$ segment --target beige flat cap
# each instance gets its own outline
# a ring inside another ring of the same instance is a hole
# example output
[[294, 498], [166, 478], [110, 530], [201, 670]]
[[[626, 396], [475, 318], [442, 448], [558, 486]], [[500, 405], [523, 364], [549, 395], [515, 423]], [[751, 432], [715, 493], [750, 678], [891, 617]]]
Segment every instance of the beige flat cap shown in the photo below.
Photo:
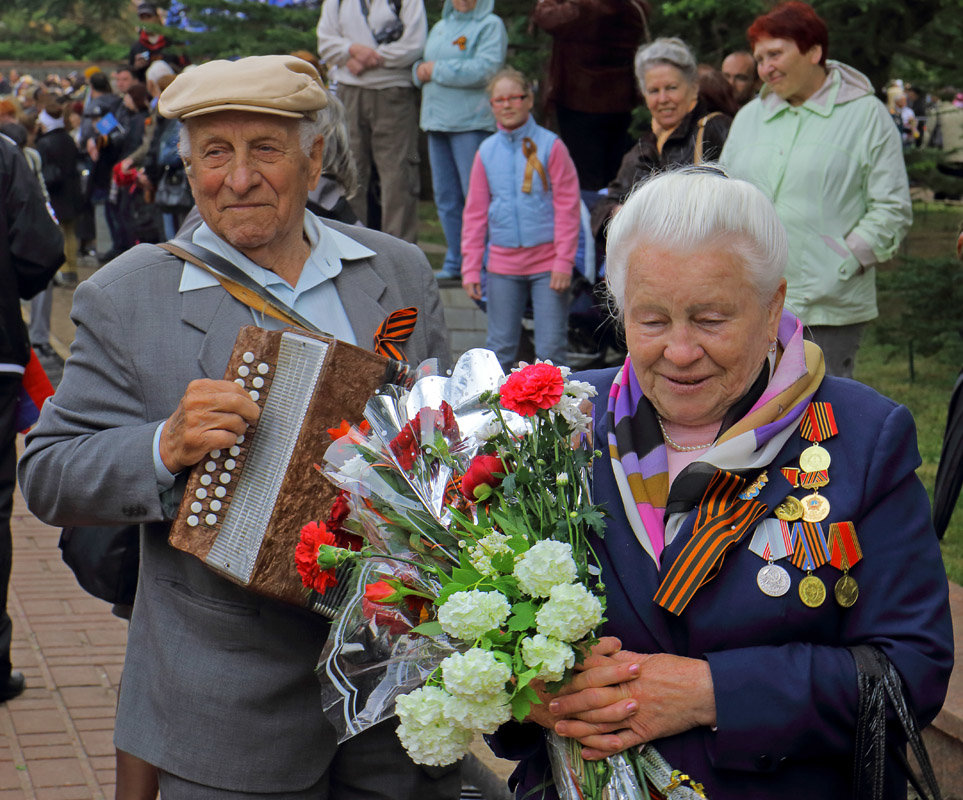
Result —
[[297, 57], [284, 55], [248, 56], [235, 61], [215, 60], [184, 71], [161, 94], [158, 108], [163, 117], [184, 119], [226, 110], [240, 110], [296, 118], [313, 117], [314, 113], [327, 105], [327, 95], [319, 74], [311, 64]]

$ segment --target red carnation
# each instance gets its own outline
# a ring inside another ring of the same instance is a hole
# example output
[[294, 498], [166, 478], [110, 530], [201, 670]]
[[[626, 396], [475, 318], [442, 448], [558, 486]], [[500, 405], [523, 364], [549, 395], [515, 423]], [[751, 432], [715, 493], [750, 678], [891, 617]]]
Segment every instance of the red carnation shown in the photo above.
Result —
[[564, 380], [560, 370], [551, 364], [537, 363], [525, 367], [511, 374], [501, 387], [500, 402], [503, 407], [524, 416], [533, 416], [541, 409], [547, 409], [559, 402], [564, 390]]
[[461, 491], [466, 498], [473, 502], [487, 499], [493, 489], [498, 488], [508, 470], [499, 456], [479, 454], [473, 458], [462, 479], [461, 486]]
[[419, 451], [419, 443], [416, 437], [411, 423], [408, 423], [394, 439], [389, 444], [389, 448], [397, 459], [401, 467], [405, 470], [411, 470]]
[[393, 604], [398, 602], [401, 598], [396, 588], [387, 581], [383, 579], [373, 583], [366, 584], [365, 593], [365, 599], [371, 602], [380, 604], [389, 603]]
[[335, 538], [323, 523], [310, 522], [301, 529], [300, 539], [295, 551], [295, 559], [298, 572], [305, 586], [321, 594], [325, 593], [328, 587], [336, 585], [335, 569], [321, 570], [318, 564], [318, 553], [321, 546], [337, 544]]

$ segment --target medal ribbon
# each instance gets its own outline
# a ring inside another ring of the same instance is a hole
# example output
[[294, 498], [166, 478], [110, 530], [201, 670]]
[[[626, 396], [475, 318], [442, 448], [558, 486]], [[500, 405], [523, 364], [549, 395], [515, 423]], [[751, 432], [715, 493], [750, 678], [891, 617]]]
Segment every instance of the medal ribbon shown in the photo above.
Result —
[[799, 487], [799, 477], [801, 470], [797, 468], [783, 467], [781, 471], [783, 475], [793, 488]]
[[825, 537], [820, 524], [798, 521], [792, 525], [791, 534], [794, 547], [791, 563], [799, 569], [809, 571], [814, 570], [827, 563], [829, 559]]
[[819, 488], [827, 485], [829, 481], [828, 470], [822, 470], [813, 472], [801, 472], [798, 476], [798, 485], [808, 489]]
[[804, 414], [800, 424], [800, 432], [804, 439], [814, 442], [820, 442], [837, 434], [838, 430], [834, 416], [831, 403], [825, 402], [812, 402]]
[[789, 526], [785, 521], [770, 518], [761, 522], [754, 533], [749, 547], [750, 551], [768, 561], [776, 561], [789, 555], [792, 551], [792, 540]]
[[413, 306], [395, 310], [388, 315], [378, 328], [374, 336], [374, 351], [379, 354], [402, 362], [407, 361], [400, 347], [410, 336], [416, 325], [419, 310]]
[[665, 576], [654, 597], [656, 603], [675, 615], [680, 615], [698, 589], [714, 577], [728, 549], [738, 541], [768, 510], [766, 504], [753, 500], [740, 500], [737, 495], [745, 489], [746, 481], [738, 476], [719, 469], [712, 478], [700, 503], [692, 536]]
[[830, 523], [828, 535], [828, 546], [830, 554], [830, 563], [839, 570], [846, 571], [860, 561], [862, 557], [862, 551], [853, 522]]

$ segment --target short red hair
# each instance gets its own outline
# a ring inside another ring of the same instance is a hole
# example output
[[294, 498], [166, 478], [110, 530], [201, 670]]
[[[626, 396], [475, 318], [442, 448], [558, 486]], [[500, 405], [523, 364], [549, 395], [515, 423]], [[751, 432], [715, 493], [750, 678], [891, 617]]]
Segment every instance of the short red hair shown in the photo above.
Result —
[[754, 49], [758, 40], [764, 38], [775, 38], [791, 40], [795, 43], [801, 53], [808, 53], [817, 44], [822, 48], [820, 65], [824, 66], [828, 52], [828, 28], [823, 19], [819, 17], [811, 6], [797, 0], [791, 0], [775, 7], [772, 11], [756, 18], [747, 30], [747, 35], [750, 46]]

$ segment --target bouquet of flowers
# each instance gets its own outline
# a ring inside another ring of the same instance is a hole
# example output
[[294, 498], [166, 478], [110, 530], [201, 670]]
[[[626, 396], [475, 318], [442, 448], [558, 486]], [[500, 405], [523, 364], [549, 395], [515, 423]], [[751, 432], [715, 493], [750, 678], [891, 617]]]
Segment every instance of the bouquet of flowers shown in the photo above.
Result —
[[[506, 378], [490, 351], [473, 350], [462, 356], [449, 378], [426, 374], [408, 390], [388, 386], [369, 401], [363, 426], [342, 428], [325, 455], [324, 474], [341, 490], [328, 521], [305, 525], [296, 557], [304, 585], [321, 594], [338, 580], [349, 587], [318, 667], [325, 676], [325, 709], [343, 740], [397, 712], [401, 742], [416, 763], [446, 765], [463, 757], [477, 733], [491, 733], [512, 717], [522, 721], [540, 699], [531, 682], [561, 685], [596, 641], [595, 632], [604, 620], [604, 589], [588, 533], [602, 534], [603, 514], [590, 498], [587, 471], [595, 454], [581, 445], [592, 424], [585, 405], [596, 392], [591, 385], [572, 379], [567, 368], [541, 363], [521, 366]], [[578, 742], [546, 732], [557, 790], [562, 798], [647, 798], [653, 763], [670, 777], [658, 788], [664, 797], [674, 777], [651, 747], [592, 766], [581, 760]]]

